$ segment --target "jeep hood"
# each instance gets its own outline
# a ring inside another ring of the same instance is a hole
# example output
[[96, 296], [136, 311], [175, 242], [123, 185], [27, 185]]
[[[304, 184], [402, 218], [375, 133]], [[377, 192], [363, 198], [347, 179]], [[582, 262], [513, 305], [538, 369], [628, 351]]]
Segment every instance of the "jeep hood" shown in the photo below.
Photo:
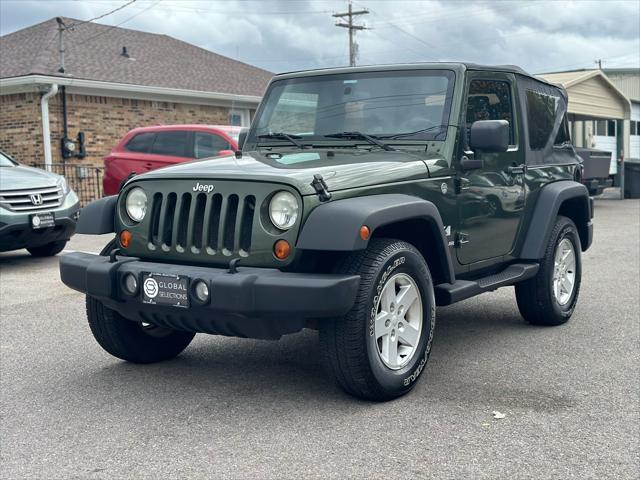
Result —
[[40, 169], [19, 165], [8, 167], [0, 167], [0, 191], [39, 188], [55, 186], [59, 175]]
[[238, 160], [234, 155], [184, 163], [143, 174], [135, 177], [135, 181], [158, 179], [191, 179], [199, 181], [227, 180], [260, 181], [272, 183], [283, 183], [291, 185], [303, 195], [316, 194], [311, 184], [315, 174], [322, 175], [330, 191], [335, 191], [365, 186], [424, 178], [430, 176], [425, 161], [443, 159], [442, 156], [425, 152], [393, 151], [374, 151], [351, 149], [310, 149], [287, 152], [247, 152]]

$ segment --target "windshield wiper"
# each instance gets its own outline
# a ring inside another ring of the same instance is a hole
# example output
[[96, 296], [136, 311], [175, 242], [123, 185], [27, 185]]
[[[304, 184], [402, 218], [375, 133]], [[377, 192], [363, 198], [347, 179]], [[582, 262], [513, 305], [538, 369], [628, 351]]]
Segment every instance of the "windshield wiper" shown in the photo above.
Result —
[[383, 136], [377, 137], [384, 139], [395, 139], [415, 135], [433, 130], [451, 126], [454, 127], [458, 127], [458, 125], [453, 125], [444, 124], [440, 125], [436, 125], [415, 131]]
[[353, 138], [351, 139], [358, 138], [365, 140], [371, 144], [376, 145], [383, 149], [387, 151], [395, 151], [395, 149], [388, 145], [380, 141], [373, 136], [369, 135], [356, 131], [352, 131], [350, 132], [344, 132], [325, 135], [323, 137], [332, 138], [346, 138], [344, 139]]
[[258, 135], [258, 138], [273, 139], [283, 139], [288, 141], [296, 146], [301, 149], [307, 148], [301, 143], [296, 140], [302, 138], [302, 137], [296, 135], [292, 135], [285, 133], [279, 132], [277, 133], [273, 133]]

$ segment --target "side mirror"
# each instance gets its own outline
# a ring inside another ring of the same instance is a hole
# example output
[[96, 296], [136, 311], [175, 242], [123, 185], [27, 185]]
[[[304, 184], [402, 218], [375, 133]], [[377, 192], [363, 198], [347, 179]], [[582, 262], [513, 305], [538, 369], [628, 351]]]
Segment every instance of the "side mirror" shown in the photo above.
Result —
[[246, 127], [242, 127], [239, 133], [238, 146], [239, 151], [240, 149], [241, 151], [246, 140], [249, 130], [250, 129]]
[[476, 153], [480, 152], [493, 153], [506, 152], [509, 145], [509, 122], [505, 120], [481, 120], [473, 123], [470, 130], [470, 134], [469, 147]]

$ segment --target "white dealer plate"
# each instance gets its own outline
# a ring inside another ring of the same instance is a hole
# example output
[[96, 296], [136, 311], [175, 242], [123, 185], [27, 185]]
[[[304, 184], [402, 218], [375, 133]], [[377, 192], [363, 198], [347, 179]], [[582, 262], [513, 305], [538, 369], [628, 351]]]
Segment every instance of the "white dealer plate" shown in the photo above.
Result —
[[164, 274], [158, 273], [143, 272], [142, 289], [142, 299], [143, 303], [159, 305], [163, 305], [187, 308], [189, 305], [189, 297], [188, 292], [189, 282], [189, 278], [185, 276]]

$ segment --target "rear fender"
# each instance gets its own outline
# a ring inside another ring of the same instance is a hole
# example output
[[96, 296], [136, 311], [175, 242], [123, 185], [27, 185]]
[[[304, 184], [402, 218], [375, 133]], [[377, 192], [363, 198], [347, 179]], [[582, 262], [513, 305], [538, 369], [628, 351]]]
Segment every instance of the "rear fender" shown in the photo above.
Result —
[[587, 188], [583, 185], [574, 181], [564, 180], [551, 183], [542, 188], [538, 197], [520, 253], [519, 258], [527, 260], [537, 260], [542, 258], [552, 230], [558, 215], [563, 215], [572, 219], [576, 225], [580, 238], [583, 251], [587, 250], [591, 244], [592, 216], [592, 202], [589, 196]]

